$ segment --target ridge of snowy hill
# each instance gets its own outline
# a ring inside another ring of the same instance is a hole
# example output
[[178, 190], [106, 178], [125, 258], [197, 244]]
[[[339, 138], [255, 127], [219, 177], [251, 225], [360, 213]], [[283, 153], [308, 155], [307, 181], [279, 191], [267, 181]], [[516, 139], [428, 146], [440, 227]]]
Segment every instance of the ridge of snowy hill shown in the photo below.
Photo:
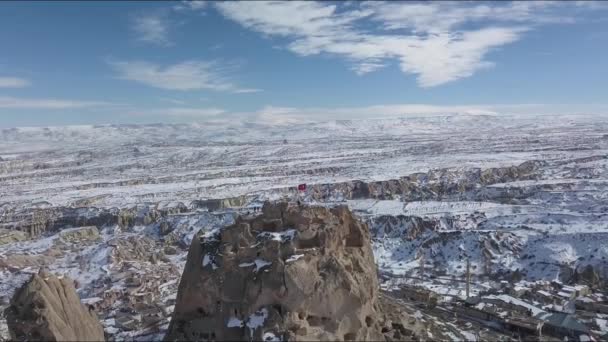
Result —
[[[154, 201], [187, 201], [205, 198], [227, 198], [287, 187], [302, 183], [320, 184], [359, 180], [366, 181], [395, 179], [409, 174], [444, 168], [486, 168], [516, 165], [533, 160], [562, 161], [601, 156], [608, 150], [608, 121], [598, 117], [576, 116], [554, 118], [548, 117], [453, 116], [365, 120], [345, 120], [282, 126], [271, 126], [247, 123], [235, 125], [171, 124], [79, 126], [3, 129], [0, 133], [0, 194], [4, 202], [23, 204], [44, 201], [58, 206], [85, 201], [103, 206], [119, 206]], [[593, 170], [590, 163], [581, 173], [596, 179], [598, 170]]]
[[15, 143], [31, 143], [40, 142], [51, 143], [72, 142], [135, 143], [143, 141], [170, 139], [174, 141], [241, 142], [246, 141], [267, 140], [337, 138], [359, 136], [418, 134], [431, 134], [446, 131], [458, 132], [463, 130], [467, 131], [477, 128], [485, 130], [494, 128], [503, 129], [533, 125], [538, 128], [545, 126], [553, 127], [557, 126], [566, 127], [572, 125], [589, 123], [597, 120], [596, 116], [522, 116], [506, 115], [502, 116], [492, 115], [461, 115], [427, 116], [381, 119], [363, 119], [341, 120], [283, 125], [279, 124], [274, 125], [248, 122], [215, 123], [169, 124], [162, 123], [154, 124], [124, 124], [24, 127], [0, 129], [0, 151]]

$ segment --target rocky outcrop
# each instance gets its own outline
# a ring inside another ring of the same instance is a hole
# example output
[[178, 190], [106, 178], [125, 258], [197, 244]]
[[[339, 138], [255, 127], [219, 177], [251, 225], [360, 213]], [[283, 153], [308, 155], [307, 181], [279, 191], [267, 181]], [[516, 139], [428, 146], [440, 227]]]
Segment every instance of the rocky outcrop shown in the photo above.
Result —
[[330, 209], [323, 207], [302, 207], [284, 202], [264, 205], [262, 215], [255, 217], [239, 217], [234, 224], [218, 231], [202, 232], [193, 240], [179, 287], [174, 314], [165, 339], [169, 341], [184, 340], [381, 340], [395, 338], [395, 333], [404, 338], [411, 333], [406, 323], [388, 320], [378, 297], [378, 281], [367, 226], [357, 220], [345, 206]]
[[251, 196], [238, 196], [236, 197], [220, 199], [194, 200], [191, 204], [193, 208], [205, 208], [210, 211], [216, 211], [224, 209], [241, 207], [247, 204], [251, 200]]
[[453, 230], [459, 228], [452, 228], [455, 224], [456, 220], [452, 219], [443, 219], [435, 217], [426, 217], [399, 215], [394, 216], [390, 215], [370, 216], [367, 220], [373, 238], [383, 239], [386, 238], [402, 238], [409, 241], [420, 238], [428, 233], [441, 230], [443, 226], [447, 226]]
[[357, 199], [373, 198], [378, 199], [395, 199], [403, 197], [410, 201], [439, 200], [467, 200], [481, 199], [489, 197], [519, 197], [517, 193], [506, 193], [499, 192], [495, 194], [484, 191], [479, 187], [499, 183], [535, 179], [539, 177], [538, 170], [542, 163], [538, 161], [528, 161], [519, 165], [484, 169], [475, 168], [464, 170], [443, 169], [433, 170], [423, 173], [415, 173], [396, 179], [367, 182], [357, 180], [330, 184], [314, 184], [309, 186], [307, 191], [312, 198], [319, 200], [326, 200], [330, 198]]
[[56, 249], [50, 249], [41, 254], [36, 255], [20, 254], [11, 254], [3, 256], [0, 256], [0, 270], [6, 269], [13, 272], [18, 272], [18, 271], [27, 267], [38, 267], [47, 266], [53, 263], [56, 259], [56, 257], [61, 255], [61, 252]]
[[0, 229], [0, 245], [12, 243], [26, 240], [28, 237], [26, 233], [19, 231], [3, 229]]
[[62, 241], [68, 243], [86, 243], [100, 240], [101, 238], [98, 229], [94, 226], [90, 226], [86, 227], [82, 227], [64, 230], [59, 233], [59, 236]]
[[577, 269], [572, 269], [570, 273], [569, 272], [570, 277], [566, 280], [573, 284], [585, 284], [593, 288], [601, 288], [607, 284], [608, 282], [605, 277], [602, 277], [600, 272], [601, 268], [600, 266], [593, 267], [593, 265], [587, 264], [587, 265], [580, 267]]
[[160, 259], [166, 259], [162, 249], [157, 246], [154, 240], [144, 236], [130, 236], [126, 238], [115, 238], [108, 241], [108, 245], [113, 247], [111, 255], [113, 263], [119, 263], [125, 261], [146, 261], [156, 264]]
[[[387, 199], [405, 198], [409, 201], [440, 200], [492, 200], [503, 203], [515, 203], [532, 195], [544, 186], [549, 187], [556, 185], [541, 185], [527, 190], [506, 188], [487, 188], [486, 185], [539, 178], [538, 168], [543, 164], [538, 161], [529, 161], [519, 165], [499, 168], [458, 170], [448, 169], [431, 170], [424, 173], [416, 173], [390, 180], [367, 182], [357, 180], [328, 184], [315, 184], [309, 185], [307, 192], [312, 199], [327, 200], [331, 198], [348, 199], [362, 199], [366, 198]], [[162, 234], [168, 234], [173, 228], [162, 219], [174, 214], [183, 213], [190, 209], [182, 203], [170, 203], [170, 205], [152, 204], [143, 204], [128, 208], [119, 208], [104, 209], [92, 207], [78, 207], [90, 204], [86, 201], [82, 203], [74, 203], [74, 207], [54, 207], [49, 204], [41, 207], [34, 207], [23, 209], [4, 209], [4, 213], [0, 217], [0, 228], [25, 232], [32, 238], [45, 233], [53, 233], [68, 227], [95, 226], [100, 228], [111, 225], [117, 225], [125, 231], [136, 225], [146, 225], [156, 222], [162, 223]], [[252, 200], [253, 196], [238, 196], [222, 199], [195, 200], [190, 203], [191, 208], [205, 208], [210, 211], [242, 207]], [[275, 191], [289, 193], [290, 189], [286, 188]]]
[[32, 276], [30, 280], [17, 290], [11, 301], [10, 305], [6, 310], [6, 316], [11, 338], [18, 341], [104, 341], [103, 329], [94, 313], [88, 309], [81, 303], [74, 287], [73, 281], [67, 278], [60, 278], [43, 272]]
[[157, 221], [163, 217], [188, 211], [187, 207], [182, 203], [171, 203], [171, 205], [156, 204], [152, 205], [141, 205], [124, 209], [112, 208], [108, 209], [91, 207], [59, 207], [27, 208], [7, 210], [0, 217], [0, 229], [20, 231], [27, 234], [31, 239], [46, 233], [54, 233], [72, 227], [94, 226], [100, 228], [106, 226], [117, 225], [124, 230], [128, 230], [136, 225], [148, 225]]

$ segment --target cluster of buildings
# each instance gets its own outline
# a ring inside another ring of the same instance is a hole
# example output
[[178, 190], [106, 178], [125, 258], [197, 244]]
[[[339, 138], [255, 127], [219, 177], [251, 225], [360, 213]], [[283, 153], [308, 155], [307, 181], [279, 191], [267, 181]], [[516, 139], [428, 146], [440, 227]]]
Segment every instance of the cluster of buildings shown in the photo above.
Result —
[[511, 332], [515, 335], [521, 337], [533, 337], [540, 340], [597, 341], [608, 338], [608, 328], [606, 324], [608, 317], [608, 296], [604, 293], [594, 292], [586, 285], [569, 286], [556, 281], [546, 281], [533, 283], [521, 282], [512, 285], [503, 283], [502, 291], [491, 291], [467, 298], [459, 308], [462, 314], [478, 320], [492, 322], [495, 326]]
[[[483, 290], [478, 286], [470, 296], [465, 296], [460, 288], [464, 285], [455, 284], [453, 291], [435, 291], [434, 287], [427, 284], [423, 286], [416, 285], [415, 281], [403, 282], [396, 286], [391, 286], [389, 291], [399, 298], [411, 303], [430, 314], [451, 312], [458, 321], [472, 322], [502, 335], [511, 336], [511, 340], [568, 341], [608, 341], [608, 288], [602, 287], [591, 288], [586, 285], [568, 285], [558, 281], [540, 281], [532, 282], [520, 281], [516, 283], [505, 281], [492, 281], [484, 283]], [[440, 288], [447, 287], [443, 282]], [[438, 306], [440, 310], [434, 310]]]

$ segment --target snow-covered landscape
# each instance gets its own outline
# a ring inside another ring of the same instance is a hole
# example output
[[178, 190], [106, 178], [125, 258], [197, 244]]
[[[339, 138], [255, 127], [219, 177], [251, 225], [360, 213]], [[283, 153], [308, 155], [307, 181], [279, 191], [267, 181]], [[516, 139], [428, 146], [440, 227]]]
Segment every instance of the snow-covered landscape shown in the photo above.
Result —
[[414, 341], [589, 342], [608, 341], [608, 46], [608, 1], [238, 1], [177, 0], [173, 1], [0, 1], [0, 342], [12, 341], [282, 341]]
[[[347, 205], [370, 229], [376, 262], [385, 292], [411, 286], [437, 294], [444, 301], [467, 300], [465, 285], [469, 269], [470, 294], [489, 301], [506, 300], [508, 289], [495, 296], [486, 292], [501, 287], [533, 292], [550, 283], [591, 288], [608, 280], [608, 118], [597, 116], [525, 116], [447, 115], [375, 120], [355, 120], [271, 126], [242, 123], [234, 125], [181, 124], [77, 126], [5, 129], [0, 131], [0, 306], [6, 307], [15, 289], [41, 267], [74, 279], [83, 302], [99, 311], [106, 334], [115, 339], [161, 339], [168, 325], [191, 238], [200, 230], [212, 232], [234, 222], [236, 214], [255, 214], [266, 200], [284, 199], [328, 206]], [[608, 338], [605, 324], [608, 312], [581, 318], [595, 334]], [[605, 292], [592, 291], [576, 300], [606, 303]], [[265, 266], [264, 259], [239, 266], [257, 270]], [[465, 340], [474, 332], [445, 327]], [[532, 301], [539, 314], [547, 312], [549, 304]], [[0, 323], [1, 338], [8, 338], [5, 323]], [[307, 184], [306, 192], [297, 192], [297, 184]], [[284, 239], [279, 233], [268, 233], [270, 239]]]

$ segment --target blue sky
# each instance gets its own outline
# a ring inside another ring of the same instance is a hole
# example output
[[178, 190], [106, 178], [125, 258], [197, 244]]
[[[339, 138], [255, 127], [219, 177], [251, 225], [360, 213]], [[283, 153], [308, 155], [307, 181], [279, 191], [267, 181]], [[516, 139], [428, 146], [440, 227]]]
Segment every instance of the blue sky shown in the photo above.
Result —
[[311, 2], [68, 2], [0, 2], [0, 127], [81, 124], [213, 121], [255, 121], [279, 124], [311, 120], [363, 118], [450, 113], [607, 114], [608, 64], [608, 3], [596, 2], [537, 1], [525, 2]]

